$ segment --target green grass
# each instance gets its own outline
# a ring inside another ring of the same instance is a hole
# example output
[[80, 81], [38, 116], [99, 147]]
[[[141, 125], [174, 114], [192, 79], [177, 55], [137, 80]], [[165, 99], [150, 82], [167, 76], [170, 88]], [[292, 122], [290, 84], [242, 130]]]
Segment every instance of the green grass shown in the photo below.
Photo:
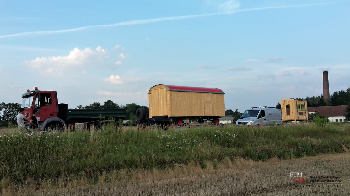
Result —
[[148, 170], [157, 169], [169, 169], [178, 164], [188, 164], [195, 161], [205, 168], [208, 161], [212, 163], [214, 167], [221, 161], [227, 158], [241, 157], [254, 160], [265, 160], [275, 157], [286, 159], [329, 153], [338, 153], [343, 152], [343, 145], [350, 148], [350, 124], [327, 124], [326, 126], [306, 125], [273, 126], [265, 127], [206, 127], [186, 129], [154, 130], [147, 130], [139, 131], [135, 130], [121, 131], [116, 131], [110, 128], [97, 132], [76, 132], [34, 135], [30, 135], [23, 133], [15, 133], [11, 134], [1, 133], [0, 142], [0, 183], [4, 178], [18, 185], [25, 183], [28, 177], [38, 182], [50, 180], [54, 181], [62, 177], [73, 179], [87, 178], [93, 182], [102, 174], [106, 172], [124, 169], [129, 170], [144, 169]]

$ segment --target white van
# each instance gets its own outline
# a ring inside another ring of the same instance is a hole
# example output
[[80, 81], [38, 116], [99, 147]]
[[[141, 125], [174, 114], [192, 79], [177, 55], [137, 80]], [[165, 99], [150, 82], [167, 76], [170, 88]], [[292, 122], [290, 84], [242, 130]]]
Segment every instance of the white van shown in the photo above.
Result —
[[282, 119], [281, 110], [274, 107], [268, 107], [264, 106], [266, 107], [253, 107], [250, 109], [245, 111], [241, 117], [241, 118], [236, 121], [236, 125], [257, 125], [264, 124], [268, 125], [273, 124], [282, 124]]

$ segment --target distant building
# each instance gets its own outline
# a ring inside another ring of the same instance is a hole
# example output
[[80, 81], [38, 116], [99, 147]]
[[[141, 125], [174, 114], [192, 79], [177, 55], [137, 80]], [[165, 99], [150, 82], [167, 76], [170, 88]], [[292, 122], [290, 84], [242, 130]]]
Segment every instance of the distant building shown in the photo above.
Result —
[[329, 122], [347, 122], [346, 117], [345, 117], [347, 113], [346, 111], [347, 105], [342, 105], [340, 106], [328, 106], [312, 107], [308, 107], [308, 113], [311, 114], [318, 112], [320, 115], [324, 115], [328, 117]]
[[234, 119], [234, 117], [226, 116], [222, 117], [219, 118], [219, 123], [222, 124], [232, 124]]

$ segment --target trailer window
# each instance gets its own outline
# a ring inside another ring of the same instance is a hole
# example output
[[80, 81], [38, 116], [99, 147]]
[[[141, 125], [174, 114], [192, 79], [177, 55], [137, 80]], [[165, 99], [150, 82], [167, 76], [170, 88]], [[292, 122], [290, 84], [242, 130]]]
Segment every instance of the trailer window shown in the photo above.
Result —
[[306, 108], [304, 104], [297, 104], [296, 109], [299, 110], [306, 110]]
[[288, 103], [286, 106], [286, 115], [290, 115], [290, 105]]

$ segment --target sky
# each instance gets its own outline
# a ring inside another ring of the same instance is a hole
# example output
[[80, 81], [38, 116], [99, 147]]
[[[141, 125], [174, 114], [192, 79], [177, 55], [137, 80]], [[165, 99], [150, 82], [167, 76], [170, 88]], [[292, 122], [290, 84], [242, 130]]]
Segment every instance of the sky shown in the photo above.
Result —
[[148, 106], [148, 92], [151, 87], [158, 84], [218, 88], [225, 92], [225, 108], [233, 110], [237, 109], [241, 112], [253, 106], [274, 106], [283, 99], [308, 97], [322, 95], [322, 72], [327, 69], [329, 73], [330, 93], [350, 88], [350, 1], [312, 0], [262, 0], [258, 1], [238, 0], [139, 0], [73, 1], [69, 0], [53, 1], [35, 0], [31, 1], [1, 0], [0, 13], [0, 102], [11, 103], [21, 103], [21, 95], [36, 86], [41, 90], [55, 90], [58, 94], [59, 103], [68, 103], [69, 108], [110, 100], [121, 105], [132, 103]]

